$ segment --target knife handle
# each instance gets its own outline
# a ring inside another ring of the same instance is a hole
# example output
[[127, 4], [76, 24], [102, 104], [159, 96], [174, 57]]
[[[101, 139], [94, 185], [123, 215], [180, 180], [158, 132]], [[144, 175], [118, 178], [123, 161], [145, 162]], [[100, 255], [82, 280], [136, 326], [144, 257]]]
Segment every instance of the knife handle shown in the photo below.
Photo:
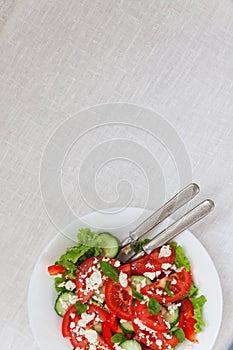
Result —
[[200, 190], [198, 185], [194, 183], [191, 183], [179, 192], [167, 202], [160, 208], [151, 215], [132, 231], [129, 234], [131, 240], [135, 241], [137, 240], [153, 229], [165, 219], [196, 196]]
[[[152, 251], [161, 246], [175, 237], [189, 227], [203, 218], [212, 211], [215, 205], [213, 201], [209, 199], [206, 199], [187, 213], [182, 217], [178, 220], [162, 231], [148, 243], [143, 246], [144, 253], [150, 254]], [[134, 259], [136, 258], [134, 255]]]

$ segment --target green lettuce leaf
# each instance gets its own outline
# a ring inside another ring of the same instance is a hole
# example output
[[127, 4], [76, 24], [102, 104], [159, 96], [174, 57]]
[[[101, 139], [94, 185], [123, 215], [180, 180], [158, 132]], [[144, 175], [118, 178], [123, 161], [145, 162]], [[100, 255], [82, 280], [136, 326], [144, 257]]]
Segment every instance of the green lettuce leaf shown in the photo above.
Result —
[[186, 296], [186, 297], [190, 297], [188, 298], [196, 296], [198, 293], [198, 289], [195, 285], [193, 281], [192, 282], [192, 283], [189, 291]]
[[102, 248], [99, 248], [99, 236], [96, 232], [92, 232], [89, 228], [79, 229], [78, 238], [78, 245], [73, 247], [68, 248], [65, 253], [59, 259], [55, 264], [58, 265], [62, 265], [66, 269], [66, 273], [71, 279], [75, 279], [76, 275], [78, 271], [78, 267], [82, 262], [91, 257], [97, 256], [102, 254]]
[[176, 242], [172, 242], [168, 244], [172, 246], [175, 248], [175, 258], [174, 262], [177, 267], [185, 267], [186, 271], [190, 271], [191, 265], [189, 260], [185, 254], [183, 247], [179, 246]]
[[54, 285], [57, 292], [58, 293], [63, 293], [63, 292], [67, 291], [65, 287], [59, 286], [60, 285], [64, 282], [66, 282], [66, 280], [64, 276], [62, 277], [55, 277], [54, 280]]
[[203, 295], [200, 296], [195, 298], [190, 298], [191, 301], [194, 309], [194, 315], [193, 317], [196, 321], [194, 328], [195, 328], [195, 332], [198, 333], [202, 331], [202, 327], [206, 326], [205, 325], [205, 323], [203, 320], [203, 314], [202, 316], [203, 307], [207, 300], [205, 296]]

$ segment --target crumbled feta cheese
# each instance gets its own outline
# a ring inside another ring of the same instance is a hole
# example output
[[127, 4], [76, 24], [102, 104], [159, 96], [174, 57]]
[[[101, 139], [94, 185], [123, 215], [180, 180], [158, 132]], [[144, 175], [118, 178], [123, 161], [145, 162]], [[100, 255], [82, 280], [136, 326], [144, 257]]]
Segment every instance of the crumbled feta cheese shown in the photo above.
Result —
[[156, 342], [155, 342], [158, 347], [161, 348], [163, 344], [162, 340], [158, 339], [157, 338]]
[[156, 275], [155, 272], [146, 272], [143, 274], [146, 278], [147, 277], [152, 280], [154, 279]]
[[123, 319], [120, 319], [120, 323], [129, 322]]
[[117, 344], [114, 344], [113, 346], [115, 350], [122, 350], [122, 347]]
[[125, 288], [128, 286], [128, 281], [127, 276], [128, 278], [127, 274], [121, 271], [119, 275], [119, 281], [122, 287]]
[[162, 290], [157, 288], [156, 290], [156, 294], [161, 296], [163, 293], [163, 291]]
[[166, 263], [162, 264], [162, 269], [167, 270], [172, 266], [170, 263]]
[[121, 262], [117, 260], [114, 264], [115, 267], [119, 267], [121, 264], [119, 263]]
[[94, 313], [90, 314], [88, 314], [85, 312], [81, 314], [81, 318], [78, 322], [78, 325], [81, 327], [86, 327], [87, 324], [94, 319], [95, 315]]
[[177, 280], [174, 278], [173, 280], [172, 278], [171, 284], [173, 285], [177, 284]]
[[100, 285], [102, 284], [102, 276], [100, 271], [99, 270], [95, 270], [88, 279], [87, 277], [86, 280], [86, 293], [87, 295], [89, 291], [98, 290]]
[[75, 322], [71, 322], [70, 325], [70, 326], [71, 329], [75, 328], [76, 325]]
[[70, 295], [68, 296], [69, 302], [69, 304], [73, 304], [72, 305], [76, 303], [78, 299], [76, 295]]
[[154, 268], [154, 266], [149, 262], [147, 263], [146, 263], [145, 267], [148, 268]]
[[172, 253], [172, 252], [169, 245], [165, 245], [161, 247], [159, 255], [159, 258], [165, 257], [169, 257]]
[[65, 288], [69, 291], [73, 291], [76, 287], [75, 283], [69, 280], [69, 282], [68, 280], [65, 284]]
[[92, 344], [90, 344], [89, 350], [96, 350], [96, 346]]
[[96, 343], [97, 339], [97, 332], [95, 330], [89, 329], [85, 331], [85, 336], [89, 342], [91, 344], [92, 344]]

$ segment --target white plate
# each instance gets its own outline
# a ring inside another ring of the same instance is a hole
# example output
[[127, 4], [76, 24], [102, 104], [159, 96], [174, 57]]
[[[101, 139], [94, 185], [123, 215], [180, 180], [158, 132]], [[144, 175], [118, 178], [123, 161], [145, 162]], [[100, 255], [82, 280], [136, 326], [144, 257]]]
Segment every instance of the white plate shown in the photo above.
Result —
[[[28, 301], [28, 310], [31, 327], [36, 341], [41, 350], [71, 350], [72, 348], [68, 340], [62, 338], [60, 330], [61, 326], [61, 318], [57, 316], [54, 310], [54, 304], [56, 297], [53, 285], [53, 279], [47, 274], [47, 267], [55, 262], [67, 247], [75, 245], [73, 241], [59, 234], [58, 234], [48, 245], [42, 253], [37, 262], [32, 275], [29, 288]], [[198, 334], [199, 344], [183, 343], [179, 345], [179, 350], [211, 350], [215, 342], [220, 327], [222, 315], [222, 292], [220, 282], [212, 260], [203, 246], [189, 231], [185, 231], [175, 240], [183, 246], [191, 262], [195, 282], [199, 288], [200, 293], [205, 295], [208, 301], [205, 305], [204, 310], [204, 318], [206, 326], [203, 332]], [[115, 212], [111, 214], [97, 213], [99, 212], [92, 213], [71, 224], [66, 230], [69, 237], [76, 237], [78, 228], [90, 226], [92, 229], [101, 227], [117, 235], [121, 239], [126, 236], [130, 229], [134, 227], [137, 219], [147, 216], [150, 213], [137, 208], [128, 208], [121, 211]]]

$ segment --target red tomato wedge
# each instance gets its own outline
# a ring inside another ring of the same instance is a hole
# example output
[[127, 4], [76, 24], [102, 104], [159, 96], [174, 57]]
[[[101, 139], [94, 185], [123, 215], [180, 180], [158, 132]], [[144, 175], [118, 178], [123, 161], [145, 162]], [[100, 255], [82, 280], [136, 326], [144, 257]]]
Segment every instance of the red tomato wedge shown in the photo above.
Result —
[[105, 341], [108, 345], [109, 347], [113, 349], [113, 347], [114, 343], [112, 341], [111, 343], [111, 338], [113, 334], [112, 333], [111, 331], [109, 322], [107, 321], [102, 324], [102, 331], [103, 337]]
[[131, 264], [129, 263], [127, 264], [125, 264], [119, 267], [118, 268], [118, 269], [119, 274], [122, 270], [122, 272], [127, 274], [128, 278], [131, 274]]
[[62, 327], [62, 333], [64, 337], [69, 337], [72, 345], [75, 348], [89, 349], [90, 345], [87, 334], [82, 334], [81, 330], [91, 331], [95, 332], [97, 338], [96, 349], [102, 349], [107, 345], [102, 337], [98, 334], [96, 332], [93, 327], [97, 323], [101, 322], [105, 323], [108, 320], [109, 314], [99, 306], [91, 304], [87, 309], [86, 313], [90, 315], [94, 315], [94, 318], [89, 321], [84, 327], [80, 326], [79, 322], [82, 318], [82, 316], [78, 315], [76, 311], [75, 305], [73, 305], [68, 309], [63, 318]]
[[73, 314], [75, 318], [77, 315], [75, 305], [73, 305], [69, 307], [64, 316], [62, 322], [62, 333], [63, 337], [69, 337], [70, 335], [70, 324], [72, 320], [72, 317], [71, 317]]
[[106, 311], [101, 307], [97, 305], [91, 304], [90, 304], [86, 312], [89, 314], [95, 313], [96, 317], [97, 315], [100, 322], [104, 322], [108, 320], [109, 318], [109, 313]]
[[181, 301], [181, 303], [180, 312], [182, 320], [183, 321], [181, 327], [183, 328], [185, 335], [186, 338], [192, 342], [198, 342], [198, 341], [195, 336], [195, 328], [194, 328], [196, 321], [193, 317], [194, 315], [194, 311], [192, 303], [188, 298], [186, 298]]
[[[79, 266], [79, 271], [76, 277], [76, 285], [77, 295], [80, 302], [85, 303], [89, 300], [92, 296], [105, 282], [107, 278], [103, 273], [100, 266], [99, 261], [106, 258], [98, 256], [100, 257], [93, 257], [86, 260]], [[117, 262], [117, 260], [108, 258], [108, 262], [113, 265]]]
[[161, 311], [156, 315], [149, 313], [148, 309], [148, 305], [139, 301], [136, 301], [135, 306], [134, 319], [140, 320], [143, 325], [152, 329], [159, 332], [167, 332], [170, 330], [169, 329], [162, 315]]
[[121, 333], [123, 332], [119, 324], [118, 319], [116, 315], [117, 314], [111, 313], [109, 317], [109, 325], [111, 330], [115, 333]]
[[120, 282], [115, 283], [110, 279], [109, 279], [106, 284], [105, 289], [105, 297], [106, 303], [109, 309], [112, 313], [116, 314], [116, 316], [125, 320], [131, 320], [132, 318], [133, 310], [132, 291], [130, 286], [129, 285], [125, 288], [121, 286]]
[[[165, 304], [176, 301], [182, 298], [187, 294], [190, 289], [192, 282], [192, 275], [191, 271], [187, 272], [184, 267], [180, 272], [175, 272], [168, 276], [156, 281], [156, 282], [147, 285], [141, 289], [141, 293], [150, 297], [154, 297], [159, 303]], [[166, 285], [169, 290], [171, 294], [170, 296], [166, 290]]]
[[65, 272], [65, 268], [63, 266], [59, 265], [52, 265], [48, 267], [48, 271], [51, 276], [55, 276], [59, 274], [64, 274]]
[[150, 254], [140, 258], [130, 263], [131, 265], [131, 272], [132, 274], [141, 275], [145, 273], [146, 272], [152, 272], [161, 271], [162, 269], [162, 264], [171, 264], [171, 266], [174, 262], [175, 255], [175, 251], [174, 247], [170, 246], [169, 245], [170, 255], [168, 256], [163, 256], [163, 254], [161, 254], [161, 248], [157, 249]]
[[151, 330], [141, 329], [138, 324], [135, 323], [135, 320], [133, 320], [133, 326], [136, 334], [135, 339], [141, 343], [146, 345], [149, 349], [160, 350], [166, 350], [177, 345], [178, 344], [178, 340], [174, 335], [170, 336], [170, 335], [164, 332], [159, 332]]

